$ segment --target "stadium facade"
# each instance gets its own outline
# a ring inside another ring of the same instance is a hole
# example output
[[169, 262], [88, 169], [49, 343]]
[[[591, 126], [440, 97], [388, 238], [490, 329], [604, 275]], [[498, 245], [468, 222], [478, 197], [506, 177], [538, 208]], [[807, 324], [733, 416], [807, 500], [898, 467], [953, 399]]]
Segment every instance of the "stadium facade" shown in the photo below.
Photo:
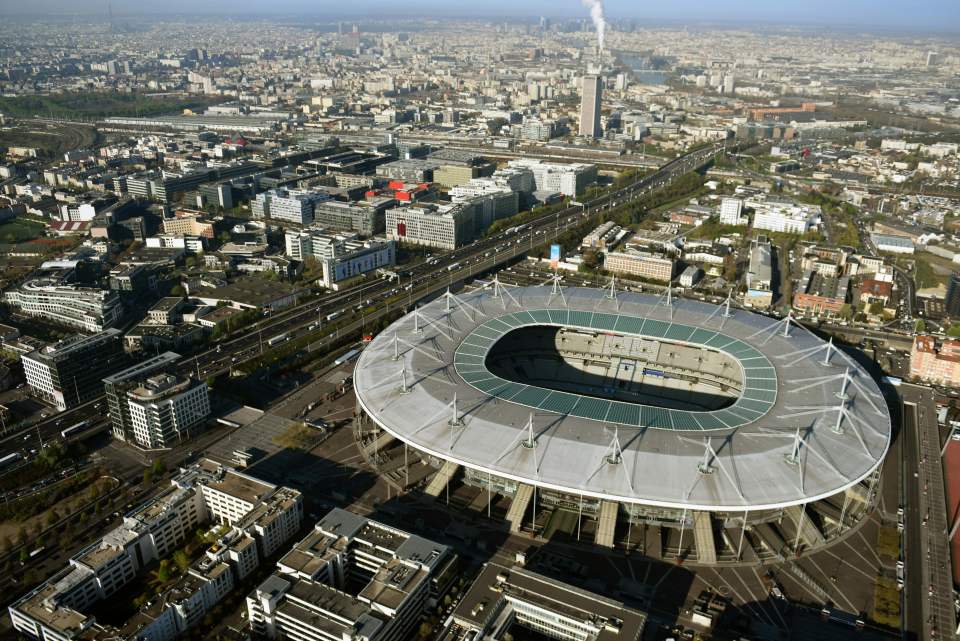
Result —
[[886, 401], [872, 377], [850, 357], [788, 319], [780, 321], [743, 310], [672, 297], [553, 286], [508, 289], [496, 283], [487, 288], [456, 295], [448, 293], [404, 316], [375, 338], [359, 358], [354, 377], [360, 418], [357, 431], [365, 457], [392, 483], [439, 497], [452, 491], [475, 510], [507, 519], [513, 531], [588, 540], [607, 547], [623, 545], [655, 557], [708, 564], [784, 559], [815, 549], [855, 528], [875, 503], [881, 463], [890, 444], [891, 423]]

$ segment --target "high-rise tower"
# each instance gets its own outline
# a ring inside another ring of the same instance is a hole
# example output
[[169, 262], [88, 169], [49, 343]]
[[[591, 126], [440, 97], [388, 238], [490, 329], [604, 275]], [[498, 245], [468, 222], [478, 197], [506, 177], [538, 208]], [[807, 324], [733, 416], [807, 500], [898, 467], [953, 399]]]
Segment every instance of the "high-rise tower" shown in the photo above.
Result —
[[579, 132], [581, 136], [599, 138], [602, 134], [600, 122], [601, 101], [602, 95], [602, 77], [598, 75], [586, 75], [582, 81], [582, 97]]

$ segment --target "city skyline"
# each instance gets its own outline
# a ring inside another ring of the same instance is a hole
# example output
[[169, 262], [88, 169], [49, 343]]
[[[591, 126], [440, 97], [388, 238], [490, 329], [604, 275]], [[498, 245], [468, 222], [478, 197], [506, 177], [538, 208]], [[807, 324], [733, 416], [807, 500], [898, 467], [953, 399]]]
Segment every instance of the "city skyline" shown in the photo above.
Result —
[[[604, 4], [608, 19], [612, 21], [627, 19], [653, 25], [664, 22], [703, 23], [773, 24], [787, 26], [821, 25], [947, 32], [956, 32], [960, 27], [960, 4], [943, 0], [932, 0], [910, 4], [856, 0], [839, 5], [822, 0], [815, 0], [800, 6], [773, 6], [754, 0], [717, 3], [700, 0], [682, 0], [665, 6], [640, 6], [625, 0], [607, 0]], [[412, 17], [427, 15], [443, 18], [502, 18], [514, 19], [544, 15], [562, 19], [589, 18], [589, 11], [575, 0], [559, 3], [542, 0], [525, 0], [521, 3], [494, 0], [483, 4], [482, 8], [452, 6], [432, 0], [418, 0], [399, 7], [394, 3], [381, 0], [362, 0], [351, 4], [349, 9], [330, 3], [313, 3], [306, 0], [280, 0], [276, 2], [211, 0], [200, 6], [186, 0], [174, 0], [158, 5], [141, 6], [132, 0], [112, 0], [113, 15], [143, 16], [188, 15], [263, 16], [297, 15], [323, 18], [329, 20], [359, 18], [373, 19], [401, 15]], [[107, 3], [96, 0], [73, 2], [66, 0], [41, 0], [27, 4], [3, 0], [0, 4], [0, 15], [39, 17], [53, 17], [69, 15], [107, 15]]]

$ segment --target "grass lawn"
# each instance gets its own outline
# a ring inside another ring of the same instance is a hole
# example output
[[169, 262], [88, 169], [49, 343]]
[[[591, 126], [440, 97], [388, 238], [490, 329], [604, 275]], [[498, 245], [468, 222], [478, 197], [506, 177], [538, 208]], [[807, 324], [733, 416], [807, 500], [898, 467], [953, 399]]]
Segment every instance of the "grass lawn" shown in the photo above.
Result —
[[880, 527], [878, 535], [877, 551], [880, 555], [892, 559], [897, 559], [899, 556], [899, 534], [896, 528], [890, 527]]
[[273, 439], [274, 444], [290, 449], [299, 449], [304, 451], [308, 451], [316, 445], [321, 435], [321, 433], [316, 429], [297, 423]]
[[16, 243], [23, 242], [37, 238], [43, 235], [45, 228], [43, 224], [22, 219], [16, 219], [9, 221], [0, 223], [0, 240], [6, 243]]
[[900, 622], [900, 596], [894, 580], [886, 577], [878, 577], [875, 584], [873, 618], [877, 623], [894, 628], [899, 628]]

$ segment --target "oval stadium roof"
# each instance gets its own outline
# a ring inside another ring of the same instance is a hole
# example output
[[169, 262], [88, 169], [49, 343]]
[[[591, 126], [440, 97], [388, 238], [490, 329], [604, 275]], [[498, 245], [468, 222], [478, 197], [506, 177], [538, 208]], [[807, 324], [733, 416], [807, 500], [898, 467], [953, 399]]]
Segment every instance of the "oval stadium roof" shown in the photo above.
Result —
[[[853, 486], [878, 468], [890, 444], [891, 428], [886, 402], [872, 378], [855, 361], [801, 327], [792, 325], [784, 336], [784, 322], [739, 309], [728, 318], [719, 307], [697, 301], [659, 297], [582, 288], [564, 288], [555, 294], [550, 287], [500, 288], [441, 297], [400, 319], [376, 337], [361, 354], [354, 377], [358, 401], [372, 420], [400, 440], [435, 457], [523, 483], [586, 496], [655, 506], [720, 511], [772, 509], [819, 500]], [[731, 406], [715, 411], [690, 411], [630, 403], [509, 381], [493, 375], [484, 364], [486, 353], [509, 331], [537, 324], [701, 345], [729, 354], [742, 368], [743, 392]]]

